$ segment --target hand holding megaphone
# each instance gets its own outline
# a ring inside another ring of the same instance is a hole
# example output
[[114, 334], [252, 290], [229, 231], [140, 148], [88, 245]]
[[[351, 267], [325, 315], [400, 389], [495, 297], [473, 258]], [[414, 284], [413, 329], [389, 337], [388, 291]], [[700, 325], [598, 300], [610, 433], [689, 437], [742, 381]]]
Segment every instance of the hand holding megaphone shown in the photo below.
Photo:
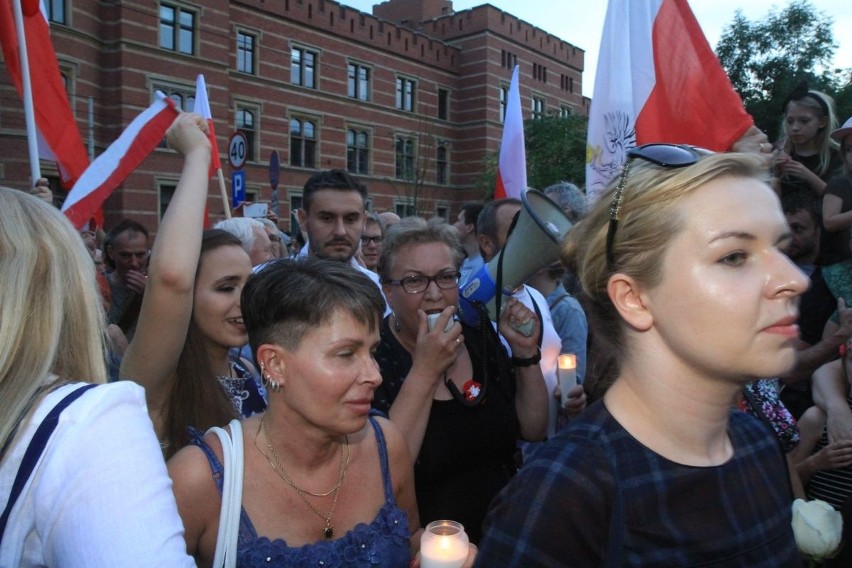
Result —
[[427, 375], [437, 382], [446, 370], [451, 367], [458, 357], [459, 349], [463, 343], [462, 328], [452, 319], [457, 309], [453, 306], [447, 306], [442, 312], [434, 314], [439, 318], [433, 318], [437, 325], [430, 325], [427, 314], [418, 308], [419, 328], [412, 359], [412, 369], [408, 376]]
[[[462, 319], [469, 325], [478, 325], [478, 310], [471, 305], [477, 302], [484, 304], [492, 321], [499, 321], [498, 305], [505, 305], [507, 299], [540, 269], [559, 259], [562, 242], [573, 225], [559, 206], [539, 191], [529, 188], [522, 196], [522, 208], [509, 233], [502, 249], [467, 281], [460, 285], [460, 303]], [[527, 322], [519, 325], [521, 332], [528, 336], [533, 333], [533, 326]], [[499, 293], [501, 297], [495, 303], [495, 298]]]
[[538, 323], [536, 315], [516, 298], [509, 298], [501, 314], [499, 325], [499, 332], [505, 338], [511, 349], [513, 356], [523, 359], [527, 359], [535, 356], [538, 350], [538, 339], [541, 332], [541, 327]]

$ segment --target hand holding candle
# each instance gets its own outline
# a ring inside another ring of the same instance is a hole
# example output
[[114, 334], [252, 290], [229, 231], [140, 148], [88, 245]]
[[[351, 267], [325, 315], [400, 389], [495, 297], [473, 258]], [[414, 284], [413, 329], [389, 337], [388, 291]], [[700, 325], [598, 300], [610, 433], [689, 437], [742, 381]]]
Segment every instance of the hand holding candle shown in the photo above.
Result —
[[469, 552], [468, 539], [463, 526], [458, 522], [447, 520], [440, 520], [429, 523], [422, 534], [420, 551], [421, 557], [420, 568], [461, 568], [464, 564]]
[[564, 407], [568, 399], [568, 394], [571, 389], [577, 385], [576, 370], [576, 356], [573, 354], [563, 354], [558, 356], [558, 367], [559, 385], [561, 393], [561, 405]]

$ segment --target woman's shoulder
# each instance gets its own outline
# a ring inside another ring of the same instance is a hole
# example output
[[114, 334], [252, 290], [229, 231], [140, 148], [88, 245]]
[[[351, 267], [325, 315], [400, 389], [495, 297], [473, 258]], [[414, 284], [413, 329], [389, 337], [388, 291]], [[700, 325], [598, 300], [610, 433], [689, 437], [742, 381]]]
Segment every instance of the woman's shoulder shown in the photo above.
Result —
[[[60, 424], [67, 422], [87, 422], [112, 416], [120, 418], [124, 412], [140, 412], [147, 416], [147, 410], [144, 388], [131, 381], [120, 381], [114, 383], [100, 384], [87, 390], [62, 411]], [[34, 414], [34, 420], [39, 422], [58, 404], [66, 397], [91, 383], [74, 382], [62, 385], [48, 393], [39, 404], [38, 408]]]

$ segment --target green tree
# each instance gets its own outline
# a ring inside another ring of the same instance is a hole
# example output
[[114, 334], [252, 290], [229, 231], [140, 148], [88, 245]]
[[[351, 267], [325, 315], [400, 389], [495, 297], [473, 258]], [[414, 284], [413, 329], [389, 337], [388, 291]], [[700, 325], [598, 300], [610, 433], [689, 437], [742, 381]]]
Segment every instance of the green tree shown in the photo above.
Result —
[[785, 99], [800, 80], [807, 80], [810, 87], [835, 96], [849, 80], [849, 70], [831, 69], [831, 61], [837, 47], [832, 31], [833, 19], [815, 8], [808, 0], [793, 0], [782, 10], [772, 9], [763, 20], [750, 21], [738, 10], [732, 23], [726, 26], [716, 48], [716, 54], [729, 76], [735, 89], [740, 93], [747, 111], [753, 116], [758, 127], [764, 130], [773, 141], [777, 137]]
[[[524, 131], [528, 186], [541, 189], [560, 181], [569, 181], [582, 186], [585, 178], [585, 158], [588, 118], [577, 115], [571, 115], [567, 117], [543, 117], [524, 121]], [[483, 173], [478, 180], [477, 187], [481, 190], [486, 199], [493, 196], [496, 179], [499, 152], [486, 156]]]

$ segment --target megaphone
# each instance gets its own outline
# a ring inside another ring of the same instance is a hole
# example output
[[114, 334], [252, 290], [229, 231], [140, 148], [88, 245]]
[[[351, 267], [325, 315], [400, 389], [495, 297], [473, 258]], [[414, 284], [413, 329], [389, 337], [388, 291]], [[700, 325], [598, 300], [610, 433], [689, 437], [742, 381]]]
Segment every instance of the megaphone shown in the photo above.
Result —
[[[559, 206], [537, 189], [528, 189], [521, 197], [522, 207], [501, 251], [461, 286], [460, 309], [462, 320], [471, 325], [478, 325], [478, 311], [471, 306], [476, 302], [484, 303], [491, 321], [497, 321], [500, 314], [496, 313], [496, 298], [498, 291], [503, 295], [510, 296], [540, 269], [555, 262], [560, 256], [562, 242], [572, 227], [572, 223]], [[533, 321], [524, 329], [518, 329], [528, 337], [533, 332]]]

